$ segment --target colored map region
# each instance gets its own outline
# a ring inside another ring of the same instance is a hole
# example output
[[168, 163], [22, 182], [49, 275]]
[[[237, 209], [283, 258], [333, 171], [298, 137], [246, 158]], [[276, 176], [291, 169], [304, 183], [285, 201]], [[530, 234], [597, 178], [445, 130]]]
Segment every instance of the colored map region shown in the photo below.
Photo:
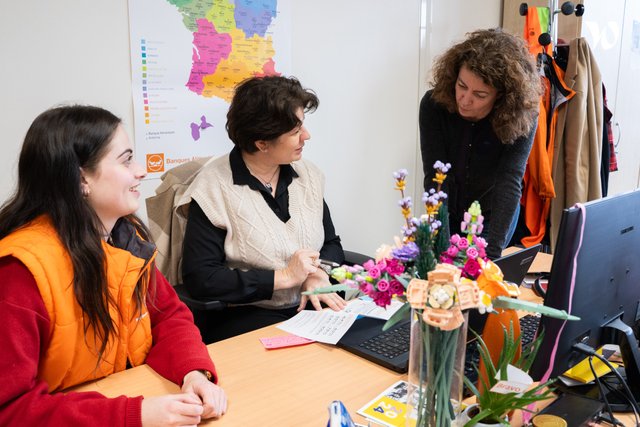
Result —
[[275, 52], [272, 38], [268, 30], [276, 16], [277, 0], [165, 0], [176, 7], [182, 16], [182, 21], [186, 28], [193, 33], [192, 52], [192, 67], [185, 86], [191, 91], [206, 98], [217, 97], [230, 102], [234, 87], [240, 82], [252, 76], [271, 75], [278, 74], [274, 60]]
[[193, 122], [190, 125], [192, 139], [195, 141], [199, 140], [201, 135], [201, 131], [213, 126], [212, 124], [208, 123], [206, 118], [203, 114], [200, 119], [200, 124]]

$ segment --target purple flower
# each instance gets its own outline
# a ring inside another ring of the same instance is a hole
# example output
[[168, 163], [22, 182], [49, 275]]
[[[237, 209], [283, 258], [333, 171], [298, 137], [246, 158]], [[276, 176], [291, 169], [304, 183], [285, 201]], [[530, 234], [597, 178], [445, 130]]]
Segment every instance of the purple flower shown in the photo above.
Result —
[[408, 262], [412, 261], [417, 257], [419, 253], [419, 249], [415, 242], [410, 241], [402, 246], [403, 247], [393, 249], [392, 252], [393, 257], [403, 262]]
[[408, 174], [408, 171], [405, 169], [399, 169], [399, 170], [394, 172], [393, 175], [393, 176], [396, 180], [400, 180], [405, 179]]

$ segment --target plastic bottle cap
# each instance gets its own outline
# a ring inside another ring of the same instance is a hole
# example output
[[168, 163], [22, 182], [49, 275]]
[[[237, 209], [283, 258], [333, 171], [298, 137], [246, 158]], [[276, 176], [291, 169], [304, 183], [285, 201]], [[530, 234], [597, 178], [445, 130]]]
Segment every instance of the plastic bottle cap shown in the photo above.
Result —
[[560, 417], [555, 415], [544, 414], [535, 416], [532, 420], [534, 427], [567, 427], [567, 422]]

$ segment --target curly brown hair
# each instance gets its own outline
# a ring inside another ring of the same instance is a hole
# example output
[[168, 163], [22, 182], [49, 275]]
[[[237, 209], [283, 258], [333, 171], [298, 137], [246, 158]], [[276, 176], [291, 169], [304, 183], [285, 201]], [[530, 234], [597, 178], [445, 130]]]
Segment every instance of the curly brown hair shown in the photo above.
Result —
[[536, 69], [535, 61], [524, 40], [496, 28], [494, 29], [478, 30], [467, 34], [466, 39], [450, 48], [435, 60], [432, 72], [433, 99], [452, 113], [457, 111], [455, 88], [460, 68], [464, 65], [483, 80], [485, 84], [490, 85], [498, 91], [498, 95], [489, 118], [495, 133], [503, 143], [513, 143], [517, 138], [529, 133], [536, 120], [542, 88], [541, 81]]

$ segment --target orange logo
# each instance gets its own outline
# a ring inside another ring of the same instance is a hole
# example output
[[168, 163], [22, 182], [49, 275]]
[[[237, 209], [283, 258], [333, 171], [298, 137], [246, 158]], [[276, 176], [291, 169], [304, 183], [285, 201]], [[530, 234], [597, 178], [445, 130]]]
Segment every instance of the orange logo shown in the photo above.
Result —
[[164, 172], [164, 153], [157, 153], [155, 154], [146, 154], [146, 163], [147, 167], [146, 168], [148, 173], [157, 172]]

